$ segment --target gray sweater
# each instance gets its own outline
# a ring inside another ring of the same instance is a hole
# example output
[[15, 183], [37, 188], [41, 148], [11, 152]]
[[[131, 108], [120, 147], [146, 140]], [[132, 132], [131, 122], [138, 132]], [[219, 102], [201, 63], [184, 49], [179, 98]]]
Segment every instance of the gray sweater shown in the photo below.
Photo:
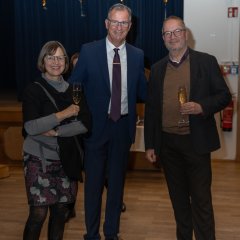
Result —
[[[87, 132], [87, 128], [83, 124], [81, 121], [74, 121], [60, 126], [55, 114], [50, 114], [50, 115], [26, 122], [24, 125], [24, 127], [28, 135], [27, 136], [24, 141], [23, 147], [23, 151], [26, 153], [31, 154], [40, 158], [56, 160], [59, 160], [59, 156], [57, 150], [58, 150], [57, 137], [46, 136], [42, 134], [58, 126], [58, 136], [67, 137], [85, 133]], [[52, 86], [59, 92], [65, 92], [69, 85], [62, 77], [59, 81], [51, 80], [47, 80], [43, 73], [42, 77]], [[45, 145], [41, 145], [42, 142]], [[47, 145], [48, 147], [43, 146]]]

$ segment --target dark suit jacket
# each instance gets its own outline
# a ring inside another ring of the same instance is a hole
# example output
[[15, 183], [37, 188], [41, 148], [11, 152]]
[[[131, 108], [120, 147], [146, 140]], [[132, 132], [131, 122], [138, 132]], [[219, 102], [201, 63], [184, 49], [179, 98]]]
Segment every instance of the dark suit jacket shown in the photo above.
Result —
[[[219, 66], [215, 57], [208, 54], [199, 52], [189, 49], [190, 65], [190, 92], [189, 101], [193, 101], [199, 103], [202, 107], [204, 114], [194, 115], [189, 115], [190, 125], [190, 129], [193, 145], [196, 151], [201, 154], [208, 153], [219, 148], [220, 144], [214, 114], [226, 107], [231, 99], [231, 95], [227, 86], [221, 74]], [[145, 149], [155, 149], [155, 153], [159, 155], [161, 151], [162, 114], [163, 88], [165, 74], [168, 61], [168, 56], [158, 62], [152, 66], [148, 91], [148, 95], [145, 108]]]
[[[70, 79], [70, 82], [78, 81], [83, 83], [84, 88], [84, 92], [92, 115], [93, 123], [92, 133], [91, 137], [87, 140], [88, 142], [97, 141], [99, 136], [103, 135], [103, 129], [108, 117], [108, 110], [111, 94], [106, 48], [106, 38], [101, 40], [89, 43], [83, 45], [80, 54], [77, 64]], [[144, 56], [143, 51], [129, 44], [126, 44], [127, 62], [127, 77], [128, 99], [129, 129], [129, 135], [133, 143], [135, 138], [136, 124], [136, 102], [138, 98], [145, 100], [146, 94], [146, 80], [144, 72]]]

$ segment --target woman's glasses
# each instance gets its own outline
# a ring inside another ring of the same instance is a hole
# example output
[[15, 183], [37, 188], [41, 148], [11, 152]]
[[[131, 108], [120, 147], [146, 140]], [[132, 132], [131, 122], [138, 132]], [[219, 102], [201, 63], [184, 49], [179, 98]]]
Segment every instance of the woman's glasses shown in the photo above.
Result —
[[47, 55], [45, 59], [50, 63], [53, 63], [57, 61], [63, 63], [61, 62], [65, 62], [66, 55], [65, 57], [65, 55], [59, 56]]

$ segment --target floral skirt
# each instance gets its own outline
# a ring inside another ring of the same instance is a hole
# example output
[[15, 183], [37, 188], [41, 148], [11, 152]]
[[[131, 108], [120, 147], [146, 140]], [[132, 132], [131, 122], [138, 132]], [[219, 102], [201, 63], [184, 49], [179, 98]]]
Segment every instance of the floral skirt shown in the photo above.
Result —
[[29, 205], [34, 206], [42, 206], [51, 205], [57, 203], [70, 203], [75, 201], [77, 193], [78, 185], [77, 181], [70, 180], [65, 174], [60, 160], [51, 160], [47, 159], [46, 170], [47, 171], [43, 171], [41, 158], [25, 153], [24, 156], [24, 167], [25, 183], [28, 201]]

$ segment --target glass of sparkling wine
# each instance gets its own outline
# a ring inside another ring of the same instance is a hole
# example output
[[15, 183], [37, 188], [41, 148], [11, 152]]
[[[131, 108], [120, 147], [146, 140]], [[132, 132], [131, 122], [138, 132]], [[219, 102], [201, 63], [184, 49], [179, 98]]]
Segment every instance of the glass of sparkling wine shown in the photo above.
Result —
[[[74, 83], [73, 84], [73, 85], [72, 97], [74, 104], [78, 105], [79, 104], [81, 100], [82, 88], [81, 84], [77, 82], [76, 82]], [[75, 121], [77, 118], [76, 116]]]
[[[178, 89], [178, 100], [180, 105], [181, 105], [187, 102], [187, 91], [185, 86], [180, 86]], [[182, 113], [180, 119], [178, 122], [178, 126], [180, 127], [185, 126], [189, 124], [189, 122]]]

